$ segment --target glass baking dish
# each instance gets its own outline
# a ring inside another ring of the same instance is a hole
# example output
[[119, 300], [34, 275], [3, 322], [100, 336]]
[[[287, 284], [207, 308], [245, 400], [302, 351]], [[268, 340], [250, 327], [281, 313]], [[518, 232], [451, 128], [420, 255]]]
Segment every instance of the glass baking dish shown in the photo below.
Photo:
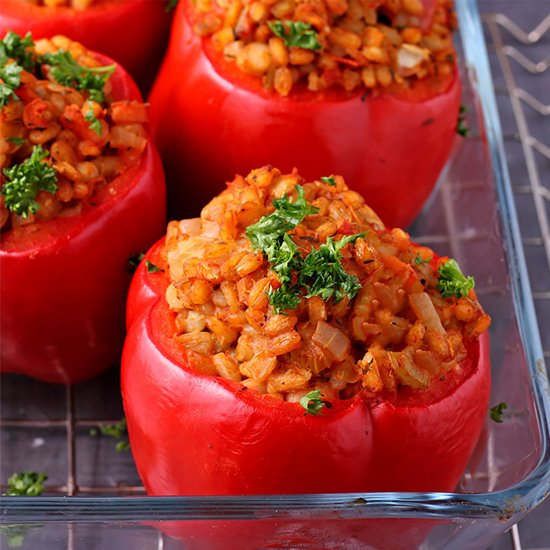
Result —
[[500, 127], [476, 0], [459, 0], [455, 3], [459, 19], [463, 64], [463, 100], [471, 135], [465, 140], [458, 138], [450, 161], [428, 205], [410, 229], [415, 239], [457, 259], [465, 272], [475, 276], [477, 294], [494, 321], [490, 331], [493, 380], [491, 404], [508, 403], [502, 424], [488, 419], [483, 435], [456, 493], [367, 493], [238, 497], [181, 497], [157, 498], [144, 496], [129, 454], [114, 453], [112, 443], [104, 437], [92, 437], [89, 430], [99, 423], [122, 415], [115, 369], [90, 383], [68, 388], [47, 385], [11, 375], [2, 378], [2, 429], [0, 470], [2, 482], [14, 471], [46, 470], [50, 477], [44, 496], [1, 498], [1, 545], [24, 548], [110, 549], [130, 548], [138, 550], [173, 549], [309, 548], [313, 549], [394, 548], [451, 549], [484, 548], [539, 503], [550, 490], [550, 394], [504, 155]]

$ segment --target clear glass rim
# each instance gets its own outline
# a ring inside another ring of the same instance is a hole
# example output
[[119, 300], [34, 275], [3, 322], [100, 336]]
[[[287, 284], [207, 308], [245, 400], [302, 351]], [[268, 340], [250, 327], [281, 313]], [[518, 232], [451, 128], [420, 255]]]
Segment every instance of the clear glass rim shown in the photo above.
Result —
[[526, 354], [541, 437], [541, 455], [535, 468], [520, 482], [506, 489], [489, 493], [362, 493], [234, 496], [142, 497], [3, 497], [0, 502], [0, 522], [6, 523], [83, 521], [88, 522], [120, 521], [124, 522], [186, 520], [257, 520], [290, 517], [294, 520], [331, 518], [356, 519], [400, 517], [465, 520], [493, 517], [512, 523], [537, 505], [550, 493], [550, 392], [541, 343], [512, 194], [489, 64], [476, 0], [459, 0], [456, 4], [464, 57], [482, 104], [483, 127], [487, 134], [502, 223], [503, 239], [507, 248], [512, 289], [520, 331]]

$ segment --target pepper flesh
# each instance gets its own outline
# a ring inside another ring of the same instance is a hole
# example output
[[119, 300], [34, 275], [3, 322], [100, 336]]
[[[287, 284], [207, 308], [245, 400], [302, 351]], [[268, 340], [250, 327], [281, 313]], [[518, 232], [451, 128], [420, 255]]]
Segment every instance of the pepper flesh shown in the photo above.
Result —
[[63, 34], [92, 50], [101, 52], [115, 60], [131, 73], [144, 93], [148, 90], [154, 78], [156, 70], [160, 64], [166, 45], [166, 38], [169, 32], [171, 17], [166, 11], [166, 3], [161, 1], [140, 0], [104, 1], [93, 4], [85, 10], [78, 10], [65, 6], [48, 7], [35, 5], [31, 2], [16, 0], [2, 0], [2, 8], [0, 12], [0, 38], [10, 30], [22, 36], [31, 31], [34, 40], [51, 37], [58, 34]]
[[171, 337], [175, 332], [173, 315], [169, 311], [162, 295], [168, 283], [164, 272], [147, 273], [146, 259], [164, 269], [159, 241], [138, 268], [130, 289], [127, 310], [128, 335], [122, 357], [122, 392], [132, 449], [137, 468], [148, 493], [154, 495], [270, 494], [283, 493], [390, 491], [453, 491], [463, 473], [485, 421], [490, 389], [490, 371], [487, 333], [468, 345], [468, 356], [458, 369], [426, 390], [404, 391], [394, 398], [382, 397], [373, 398], [363, 391], [350, 400], [338, 400], [321, 416], [305, 415], [299, 404], [283, 402], [243, 388], [231, 381], [191, 371], [183, 352]]
[[[80, 214], [22, 227], [2, 234], [0, 260], [2, 272], [0, 291], [2, 310], [0, 329], [2, 336], [1, 371], [25, 374], [48, 382], [73, 383], [91, 378], [119, 360], [124, 334], [124, 301], [131, 277], [127, 262], [131, 256], [150, 245], [162, 232], [165, 218], [165, 191], [163, 169], [155, 146], [150, 141], [139, 162], [96, 193], [93, 206], [85, 207]], [[111, 79], [114, 99], [142, 100], [132, 78], [118, 65]], [[94, 54], [105, 66], [114, 62], [110, 59], [98, 54]]]
[[[202, 39], [193, 32], [187, 16], [185, 2], [181, 2], [176, 12], [168, 51], [151, 93], [151, 129], [166, 166], [173, 218], [192, 217], [237, 173], [246, 173], [250, 167], [272, 164], [289, 173], [295, 166], [306, 179], [314, 179], [321, 173], [343, 175], [351, 188], [362, 193], [387, 226], [407, 226], [418, 213], [430, 194], [452, 148], [460, 99], [460, 82], [456, 69], [451, 75], [418, 83], [410, 89], [392, 94], [381, 92], [377, 96], [331, 89], [316, 93], [295, 90], [287, 99], [266, 91], [259, 80], [242, 72], [213, 48], [208, 38]], [[213, 150], [216, 155], [216, 162], [210, 162]]]

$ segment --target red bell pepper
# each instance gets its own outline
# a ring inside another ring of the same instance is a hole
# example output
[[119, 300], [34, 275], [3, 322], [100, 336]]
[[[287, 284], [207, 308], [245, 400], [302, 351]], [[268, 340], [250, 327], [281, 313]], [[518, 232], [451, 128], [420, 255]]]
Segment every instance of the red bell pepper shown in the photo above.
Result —
[[162, 1], [140, 0], [105, 0], [93, 3], [85, 10], [76, 10], [67, 6], [49, 7], [19, 0], [3, 0], [0, 12], [0, 38], [10, 30], [23, 35], [30, 31], [34, 39], [47, 38], [58, 34], [62, 34], [85, 45], [89, 49], [102, 52], [118, 62], [131, 74], [144, 92], [148, 90], [162, 59], [170, 27], [171, 15], [166, 11], [167, 3]]
[[130, 289], [127, 310], [128, 334], [122, 357], [122, 394], [132, 449], [138, 471], [148, 493], [154, 495], [208, 495], [392, 491], [451, 491], [455, 489], [478, 439], [486, 416], [490, 387], [490, 369], [487, 333], [470, 344], [466, 361], [443, 380], [437, 380], [426, 390], [398, 393], [396, 398], [372, 398], [361, 392], [351, 399], [335, 401], [323, 416], [304, 415], [304, 410], [296, 403], [283, 402], [242, 387], [232, 381], [195, 372], [190, 368], [181, 348], [174, 340], [175, 322], [163, 296], [169, 279], [162, 271], [148, 272], [147, 264], [166, 268], [160, 253], [164, 241], [160, 241], [148, 253], [136, 272]]
[[[236, 173], [244, 173], [251, 167], [270, 163], [287, 172], [296, 167], [305, 178], [316, 178], [321, 172], [342, 174], [351, 188], [360, 192], [388, 226], [407, 226], [419, 212], [433, 188], [453, 146], [460, 101], [460, 84], [457, 69], [449, 76], [420, 80], [410, 88], [396, 93], [347, 93], [333, 87], [321, 92], [293, 89], [287, 98], [263, 89], [261, 79], [242, 72], [220, 52], [215, 50], [209, 37], [201, 38], [195, 34], [190, 23], [187, 2], [181, 2], [175, 14], [170, 42], [164, 62], [151, 91], [151, 129], [165, 164], [172, 215], [177, 218], [197, 216], [201, 206], [222, 190], [222, 182], [231, 180]], [[432, 13], [436, 2], [425, 1], [427, 15]]]
[[[162, 233], [165, 220], [165, 187], [163, 169], [154, 144], [149, 140], [140, 160], [97, 192], [93, 198], [93, 204], [84, 203], [81, 213], [24, 226], [2, 233], [0, 252], [1, 277], [0, 296], [2, 311], [0, 330], [2, 341], [0, 371], [25, 374], [48, 382], [73, 383], [88, 379], [115, 363], [119, 358], [124, 336], [124, 303], [131, 276], [129, 261], [132, 255], [144, 250]], [[135, 84], [127, 72], [118, 65], [110, 79], [113, 99], [142, 100]], [[93, 53], [104, 66], [114, 63], [109, 57]]]

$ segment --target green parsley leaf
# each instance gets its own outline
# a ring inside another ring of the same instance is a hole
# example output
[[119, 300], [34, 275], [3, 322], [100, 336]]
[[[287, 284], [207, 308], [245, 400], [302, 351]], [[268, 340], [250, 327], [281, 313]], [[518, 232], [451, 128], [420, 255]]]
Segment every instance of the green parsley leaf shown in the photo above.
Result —
[[135, 254], [134, 254], [128, 259], [129, 271], [133, 273], [137, 268], [139, 264], [145, 256], [144, 252], [140, 252]]
[[305, 409], [304, 415], [310, 414], [314, 416], [323, 416], [320, 412], [324, 407], [331, 408], [332, 404], [329, 402], [323, 399], [323, 395], [321, 394], [320, 390], [312, 390], [303, 396], [300, 400], [300, 406]]
[[19, 98], [14, 91], [20, 86], [22, 67], [13, 62], [4, 65], [0, 67], [0, 107], [4, 107], [9, 103], [10, 97], [15, 101], [19, 101]]
[[274, 292], [270, 287], [267, 292], [269, 302], [276, 314], [289, 310], [293, 310], [297, 308], [301, 301], [300, 292], [300, 285], [294, 285], [290, 286], [284, 285], [274, 290]]
[[490, 418], [494, 421], [498, 423], [502, 423], [503, 421], [503, 416], [504, 412], [508, 407], [507, 403], [503, 402], [500, 403], [490, 408]]
[[312, 50], [319, 50], [321, 48], [316, 31], [312, 28], [311, 24], [300, 21], [282, 20], [278, 20], [268, 23], [269, 28], [274, 34], [282, 39], [287, 47], [297, 47]]
[[86, 104], [88, 108], [83, 116], [85, 120], [90, 123], [89, 128], [101, 137], [102, 131], [102, 126], [100, 121], [94, 113], [91, 101], [87, 101]]
[[154, 264], [148, 260], [146, 260], [145, 265], [146, 263], [147, 272], [150, 273], [160, 272], [164, 272], [164, 269], [161, 268]]
[[341, 262], [342, 255], [341, 250], [347, 245], [354, 242], [366, 233], [359, 234], [344, 236], [340, 241], [334, 241], [331, 236], [317, 249], [313, 249], [304, 259], [298, 277], [298, 282], [308, 290], [307, 297], [318, 296], [327, 301], [333, 298], [336, 304], [347, 295], [351, 300], [361, 288], [359, 280], [345, 271]]
[[0, 192], [5, 198], [5, 205], [12, 212], [24, 218], [28, 218], [29, 212], [34, 213], [38, 210], [39, 206], [35, 199], [39, 191], [43, 190], [53, 194], [57, 191], [57, 177], [55, 169], [42, 161], [50, 154], [39, 145], [33, 147], [32, 155], [19, 164], [2, 170], [7, 179]]
[[439, 267], [438, 272], [439, 276], [436, 288], [440, 291], [443, 298], [452, 297], [464, 297], [468, 295], [468, 291], [474, 288], [475, 284], [474, 278], [470, 276], [467, 277], [462, 273], [458, 264], [454, 259], [449, 259]]
[[25, 143], [25, 139], [22, 137], [14, 136], [10, 136], [6, 138], [5, 138], [7, 142], [12, 143], [16, 145], [22, 145]]
[[423, 259], [418, 253], [414, 259], [414, 263], [417, 265], [420, 265], [430, 263], [432, 259], [432, 257], [425, 259]]
[[331, 186], [335, 186], [336, 185], [336, 181], [334, 177], [330, 176], [331, 177], [321, 177], [320, 180], [324, 183]]
[[[115, 450], [118, 452], [126, 451], [131, 448], [127, 439], [127, 426], [126, 419], [122, 418], [119, 422], [112, 424], [104, 424], [99, 427], [101, 434], [110, 437], [112, 437], [118, 440], [115, 446]], [[98, 433], [96, 429], [90, 430], [90, 435], [97, 437]]]
[[295, 185], [298, 196], [295, 202], [291, 202], [287, 195], [273, 201], [276, 210], [271, 214], [264, 216], [256, 223], [249, 226], [246, 230], [246, 235], [251, 243], [253, 248], [261, 251], [266, 255], [269, 262], [274, 263], [278, 256], [278, 252], [283, 242], [285, 234], [296, 227], [306, 216], [315, 214], [319, 209], [309, 205], [305, 199], [303, 186], [299, 185]]
[[460, 105], [459, 112], [457, 120], [456, 129], [456, 133], [463, 137], [467, 137], [469, 133], [469, 129], [467, 123], [466, 117], [467, 107], [464, 105]]
[[91, 68], [82, 66], [76, 62], [71, 53], [60, 49], [57, 53], [50, 53], [46, 54], [41, 58], [41, 62], [51, 66], [50, 73], [59, 84], [77, 89], [81, 91], [88, 91], [90, 99], [100, 104], [104, 102], [104, 87], [108, 78], [114, 73], [116, 66], [113, 64], [108, 66]]
[[36, 58], [33, 51], [34, 43], [30, 31], [22, 38], [13, 31], [8, 31], [4, 38], [0, 42], [0, 64], [5, 64], [9, 59], [13, 59], [17, 65], [28, 71], [32, 71], [36, 64]]
[[36, 473], [38, 472], [22, 472], [20, 473], [14, 473], [8, 480], [8, 489], [5, 495], [8, 496], [38, 496], [44, 491], [44, 487], [43, 483], [49, 478], [44, 472]]

